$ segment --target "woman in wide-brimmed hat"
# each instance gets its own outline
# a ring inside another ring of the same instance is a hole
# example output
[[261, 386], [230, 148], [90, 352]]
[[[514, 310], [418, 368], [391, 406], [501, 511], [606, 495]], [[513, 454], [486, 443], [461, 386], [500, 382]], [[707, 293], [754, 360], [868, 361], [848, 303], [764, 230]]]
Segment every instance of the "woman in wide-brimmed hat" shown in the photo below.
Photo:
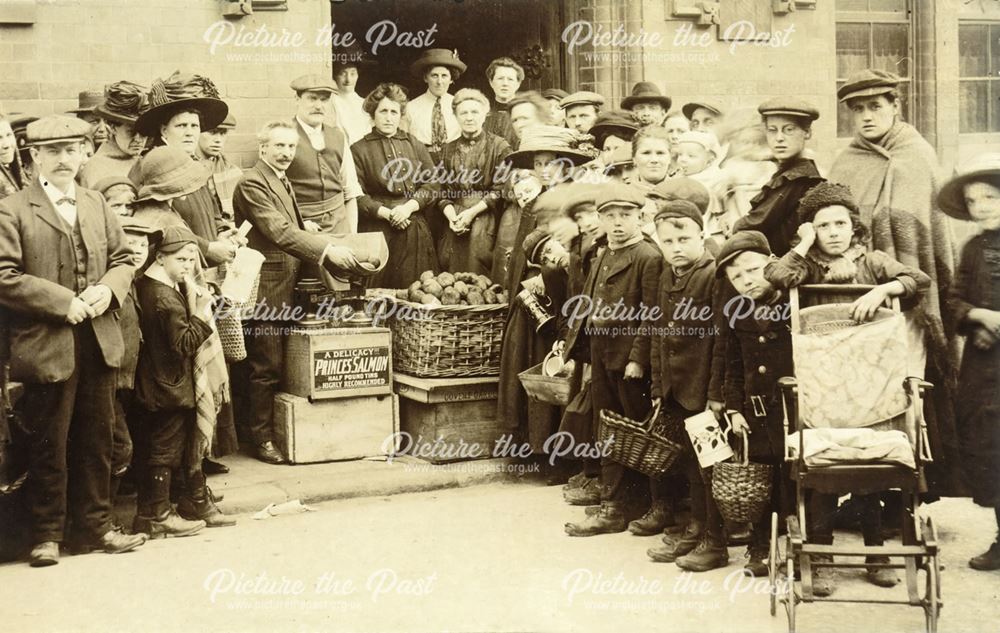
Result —
[[[954, 283], [946, 302], [960, 333], [966, 335], [956, 398], [956, 417], [963, 474], [977, 504], [994, 509], [997, 525], [1000, 531], [1000, 153], [988, 153], [977, 156], [961, 167], [955, 177], [944, 184], [937, 198], [938, 205], [944, 213], [957, 219], [976, 222], [982, 231], [966, 244], [962, 251]], [[1000, 534], [986, 552], [971, 559], [968, 564], [976, 570], [1000, 570]]]
[[[575, 224], [563, 214], [563, 207], [578, 188], [588, 186], [568, 181], [574, 169], [593, 158], [579, 147], [591, 138], [564, 127], [537, 125], [524, 128], [518, 150], [510, 154], [505, 161], [515, 168], [532, 170], [534, 179], [541, 183], [541, 192], [524, 204], [507, 267], [504, 286], [511, 298], [502, 341], [497, 419], [504, 431], [528, 442], [535, 453], [542, 454], [546, 439], [558, 430], [560, 419], [559, 407], [538, 403], [529, 403], [517, 376], [522, 371], [541, 362], [558, 338], [554, 320], [538, 329], [522, 301], [515, 298], [523, 289], [530, 288], [539, 295], [546, 292], [538, 269], [529, 269], [523, 244], [532, 232], [540, 230], [568, 245], [578, 231]], [[554, 311], [562, 306], [552, 306]]]
[[106, 87], [103, 102], [94, 109], [94, 113], [108, 123], [110, 130], [109, 139], [99, 147], [94, 155], [80, 171], [80, 182], [84, 187], [93, 188], [96, 183], [110, 177], [126, 177], [136, 164], [147, 143], [148, 137], [136, 131], [135, 124], [140, 113], [146, 106], [147, 88], [129, 81], [119, 81]]
[[[212, 130], [224, 122], [228, 113], [228, 106], [218, 96], [218, 90], [210, 79], [197, 75], [185, 75], [176, 70], [168, 79], [155, 79], [149, 92], [148, 107], [136, 120], [135, 127], [138, 132], [153, 138], [156, 145], [177, 148], [194, 157], [196, 153], [201, 130]], [[173, 207], [199, 239], [199, 245], [209, 265], [215, 266], [232, 260], [241, 241], [232, 225], [217, 225], [216, 218], [223, 217], [222, 204], [207, 184], [208, 168], [197, 165], [207, 173], [202, 186], [174, 202]], [[147, 184], [142, 178], [144, 157], [130, 175], [140, 189], [140, 200]]]

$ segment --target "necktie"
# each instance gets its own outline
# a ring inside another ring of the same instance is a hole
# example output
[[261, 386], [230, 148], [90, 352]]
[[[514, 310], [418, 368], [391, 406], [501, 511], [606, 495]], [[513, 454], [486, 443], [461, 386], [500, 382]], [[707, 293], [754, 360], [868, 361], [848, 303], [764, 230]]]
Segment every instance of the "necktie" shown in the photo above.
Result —
[[280, 179], [286, 191], [290, 196], [294, 198], [293, 190], [289, 180], [284, 175]]
[[441, 97], [437, 97], [432, 112], [432, 145], [437, 151], [447, 142], [447, 136], [446, 127], [441, 104]]
[[76, 200], [72, 198], [68, 197], [63, 197], [56, 201], [56, 205], [61, 205], [65, 203], [67, 203], [71, 205], [75, 205], [76, 204]]

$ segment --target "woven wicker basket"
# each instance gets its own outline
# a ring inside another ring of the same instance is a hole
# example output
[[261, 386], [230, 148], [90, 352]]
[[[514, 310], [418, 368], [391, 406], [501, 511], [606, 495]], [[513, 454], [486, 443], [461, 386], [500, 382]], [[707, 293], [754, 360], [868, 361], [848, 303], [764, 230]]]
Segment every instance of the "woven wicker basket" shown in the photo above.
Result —
[[252, 292], [246, 301], [232, 306], [223, 312], [222, 316], [216, 319], [216, 326], [220, 339], [226, 361], [231, 363], [240, 362], [247, 357], [242, 321], [239, 315], [248, 310], [252, 310], [257, 303], [260, 278], [259, 272], [254, 282]]
[[771, 495], [773, 466], [748, 462], [748, 437], [744, 431], [742, 456], [740, 461], [728, 461], [715, 464], [712, 473], [712, 493], [722, 517], [731, 523], [753, 523], [759, 518], [768, 505]]
[[500, 354], [508, 304], [499, 304], [468, 306], [430, 306], [394, 298], [397, 305], [390, 323], [393, 343], [393, 366], [395, 371], [417, 376], [433, 378], [446, 377], [497, 376], [500, 369]]
[[601, 445], [608, 447], [607, 456], [612, 460], [651, 477], [658, 477], [668, 472], [676, 460], [684, 452], [684, 446], [676, 440], [680, 435], [675, 425], [662, 414], [661, 409], [658, 407], [653, 410], [648, 418], [641, 422], [632, 420], [608, 410], [600, 410], [599, 438]]

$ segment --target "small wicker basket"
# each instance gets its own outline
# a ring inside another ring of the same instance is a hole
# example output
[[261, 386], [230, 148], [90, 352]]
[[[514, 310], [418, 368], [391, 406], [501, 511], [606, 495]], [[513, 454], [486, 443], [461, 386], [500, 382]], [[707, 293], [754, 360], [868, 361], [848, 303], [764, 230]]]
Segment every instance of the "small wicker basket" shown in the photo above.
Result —
[[714, 465], [712, 473], [712, 493], [723, 519], [735, 523], [752, 523], [758, 520], [768, 505], [771, 496], [773, 465], [751, 463], [748, 459], [748, 435], [742, 432], [743, 448], [740, 460], [721, 462]]
[[676, 440], [680, 438], [680, 433], [674, 421], [668, 420], [658, 405], [645, 421], [635, 421], [605, 409], [600, 411], [599, 438], [601, 445], [608, 447], [607, 456], [614, 461], [651, 477], [658, 477], [668, 472], [677, 459], [684, 451], [684, 446]]
[[396, 298], [392, 300], [397, 304], [389, 323], [392, 332], [394, 371], [427, 378], [490, 376], [499, 375], [501, 346], [508, 304], [464, 306], [430, 306]]

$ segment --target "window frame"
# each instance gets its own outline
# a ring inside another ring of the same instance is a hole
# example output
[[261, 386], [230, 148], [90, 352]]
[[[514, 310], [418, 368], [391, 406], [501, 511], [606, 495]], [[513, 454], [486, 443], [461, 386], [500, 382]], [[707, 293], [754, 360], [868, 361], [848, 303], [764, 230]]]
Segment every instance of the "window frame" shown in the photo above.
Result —
[[[961, 26], [973, 26], [1000, 27], [1000, 19], [969, 18], [969, 19], [958, 19], [958, 36], [956, 40], [956, 49], [958, 58], [959, 73], [955, 76], [958, 83], [960, 98], [962, 83], [966, 81], [977, 81], [988, 82], [1000, 80], [1000, 74], [996, 78], [989, 75], [978, 77], [961, 77]], [[987, 144], [995, 142], [1000, 138], [1000, 128], [996, 131], [966, 132], [961, 132], [961, 116], [959, 112], [959, 136], [963, 144]], [[986, 41], [987, 47], [987, 65], [991, 57], [991, 52], [994, 46], [1000, 49], [1000, 42], [994, 43], [989, 34], [992, 30], [988, 28]], [[987, 107], [987, 129], [990, 125], [991, 108]], [[1000, 89], [991, 95], [1000, 98]], [[1000, 112], [998, 112], [996, 124], [1000, 125]], [[991, 102], [988, 97], [988, 106]], [[1000, 72], [1000, 68], [995, 69]]]
[[[916, 65], [917, 61], [915, 35], [914, 0], [906, 0], [906, 12], [872, 11], [845, 11], [835, 10], [835, 40], [837, 29], [843, 24], [860, 24], [868, 26], [868, 50], [869, 60], [868, 65], [870, 69], [874, 50], [874, 25], [883, 24], [901, 24], [907, 27], [907, 42], [908, 76], [900, 75], [908, 89], [906, 108], [902, 113], [903, 120], [912, 124], [915, 120], [919, 98], [917, 71]], [[834, 81], [835, 91], [839, 89], [841, 82], [846, 81], [847, 77], [840, 77], [838, 71]], [[836, 133], [838, 139], [848, 139], [853, 137], [853, 133], [841, 137], [841, 131], [837, 128]], [[835, 56], [839, 56], [835, 44]], [[838, 103], [838, 109], [845, 105]]]

